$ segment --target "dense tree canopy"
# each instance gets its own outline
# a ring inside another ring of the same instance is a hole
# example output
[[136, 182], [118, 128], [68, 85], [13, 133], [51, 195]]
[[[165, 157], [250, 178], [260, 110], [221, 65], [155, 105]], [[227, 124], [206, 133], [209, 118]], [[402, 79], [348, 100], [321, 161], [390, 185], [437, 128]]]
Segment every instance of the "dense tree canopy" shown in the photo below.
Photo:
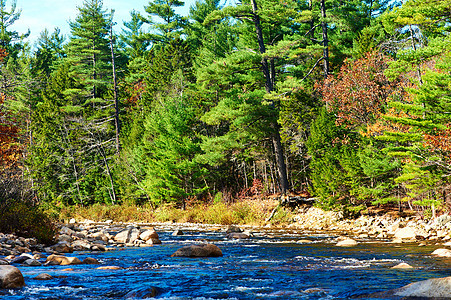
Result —
[[188, 17], [177, 14], [175, 9], [184, 5], [182, 1], [155, 0], [131, 12], [118, 37], [114, 30], [113, 10], [107, 10], [101, 0], [85, 0], [70, 23], [71, 32], [65, 37], [60, 30], [42, 32], [34, 49], [23, 43], [26, 36], [10, 29], [20, 15], [15, 2], [0, 1], [0, 163], [21, 162], [24, 178], [32, 181], [37, 197], [45, 203], [81, 204], [133, 202], [184, 206], [189, 201], [209, 201], [226, 194], [235, 198], [254, 195], [258, 184], [259, 195], [295, 193], [312, 194], [321, 205], [355, 213], [371, 205], [395, 205], [399, 208], [446, 209], [450, 200], [451, 149], [450, 88], [451, 76], [450, 1], [415, 0], [401, 1], [364, 1], [308, 0], [302, 1], [246, 0], [230, 6], [216, 0], [198, 0], [192, 5]]

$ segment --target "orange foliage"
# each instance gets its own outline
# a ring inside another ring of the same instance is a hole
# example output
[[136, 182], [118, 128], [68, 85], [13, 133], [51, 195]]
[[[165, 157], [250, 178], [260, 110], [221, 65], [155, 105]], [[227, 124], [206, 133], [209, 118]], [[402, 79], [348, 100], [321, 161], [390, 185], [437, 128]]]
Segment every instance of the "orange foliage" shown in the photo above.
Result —
[[346, 60], [337, 77], [329, 76], [321, 86], [317, 86], [321, 92], [329, 110], [333, 111], [336, 115], [337, 119], [337, 124], [349, 127], [368, 125], [374, 121], [382, 112], [382, 109], [386, 103], [387, 99], [395, 90], [397, 84], [389, 82], [384, 73], [387, 66], [388, 59], [384, 56], [374, 52], [370, 52], [363, 58], [354, 61]]
[[[0, 171], [5, 171], [14, 167], [17, 167], [22, 155], [22, 148], [18, 142], [19, 134], [19, 129], [14, 118], [13, 118], [5, 105], [6, 97], [5, 93], [0, 93]], [[4, 49], [0, 49], [0, 64], [2, 63], [7, 54]]]
[[425, 142], [424, 140], [424, 144], [426, 147], [430, 147], [433, 149], [438, 149], [446, 152], [450, 152], [448, 156], [451, 156], [451, 124], [446, 124], [446, 129], [442, 130], [436, 129], [434, 135], [425, 134], [424, 136]]

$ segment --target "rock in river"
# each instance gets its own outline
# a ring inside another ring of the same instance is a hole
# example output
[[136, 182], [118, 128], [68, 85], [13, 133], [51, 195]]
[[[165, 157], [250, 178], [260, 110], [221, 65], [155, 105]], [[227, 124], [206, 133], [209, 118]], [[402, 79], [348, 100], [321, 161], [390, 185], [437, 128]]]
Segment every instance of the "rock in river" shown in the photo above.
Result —
[[60, 255], [51, 255], [47, 258], [46, 263], [46, 264], [57, 265], [71, 265], [82, 264], [82, 262], [76, 257], [68, 257]]
[[143, 288], [136, 290], [131, 291], [124, 296], [125, 299], [131, 299], [129, 298], [138, 299], [143, 299], [156, 297], [158, 295], [158, 291], [157, 288], [153, 287], [149, 287], [151, 288]]
[[347, 239], [344, 239], [340, 241], [336, 244], [336, 246], [341, 247], [352, 247], [358, 245], [358, 243], [354, 240], [350, 238], [345, 238]]
[[406, 286], [396, 289], [385, 292], [373, 294], [368, 297], [378, 298], [405, 297], [415, 299], [450, 299], [451, 291], [451, 277], [446, 277], [444, 278], [430, 279], [428, 280], [412, 283]]
[[1, 267], [0, 265], [0, 288], [6, 289], [15, 288], [19, 288], [25, 286], [25, 284], [23, 276], [19, 269], [13, 266], [2, 265]]
[[216, 245], [210, 244], [204, 244], [202, 245], [194, 245], [186, 246], [182, 248], [177, 250], [174, 254], [171, 255], [171, 257], [219, 257], [223, 256], [222, 252]]

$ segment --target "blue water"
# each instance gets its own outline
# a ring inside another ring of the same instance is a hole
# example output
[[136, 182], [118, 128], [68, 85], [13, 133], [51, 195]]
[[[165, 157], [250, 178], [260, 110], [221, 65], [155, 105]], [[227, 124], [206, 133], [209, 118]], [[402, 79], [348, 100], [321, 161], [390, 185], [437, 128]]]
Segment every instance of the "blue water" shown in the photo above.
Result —
[[[175, 237], [171, 236], [171, 231], [156, 227], [164, 244], [145, 248], [127, 248], [101, 253], [76, 252], [67, 256], [76, 256], [80, 258], [91, 257], [97, 258], [103, 266], [120, 266], [122, 270], [96, 270], [99, 265], [19, 267], [25, 277], [26, 287], [18, 290], [3, 291], [0, 298], [10, 299], [123, 299], [128, 292], [142, 288], [157, 287], [160, 299], [349, 299], [357, 296], [400, 287], [409, 283], [430, 278], [450, 276], [450, 260], [433, 258], [429, 254], [439, 246], [419, 247], [413, 244], [392, 244], [385, 241], [361, 241], [358, 246], [350, 248], [335, 247], [335, 235], [286, 233], [282, 231], [266, 231], [258, 233], [249, 240], [227, 240], [224, 232], [209, 232], [185, 231], [185, 236]], [[173, 258], [169, 256], [179, 248], [192, 243], [199, 243], [199, 239], [213, 243], [220, 247], [225, 256], [218, 258]], [[416, 268], [413, 270], [393, 270], [389, 267], [405, 261]], [[56, 278], [49, 281], [39, 281], [32, 278], [41, 273], [48, 273]], [[302, 243], [301, 239], [309, 239], [313, 243]]]

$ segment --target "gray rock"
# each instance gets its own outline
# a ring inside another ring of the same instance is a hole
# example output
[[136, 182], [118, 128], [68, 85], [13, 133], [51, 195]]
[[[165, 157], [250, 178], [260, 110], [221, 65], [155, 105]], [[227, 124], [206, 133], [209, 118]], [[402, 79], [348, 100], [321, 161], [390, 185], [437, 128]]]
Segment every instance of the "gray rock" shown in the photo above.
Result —
[[234, 239], [246, 239], [250, 238], [250, 235], [246, 233], [242, 232], [232, 232], [228, 234], [227, 233], [227, 238]]
[[136, 240], [139, 238], [140, 233], [138, 229], [133, 227], [123, 230], [115, 235], [114, 240], [119, 243], [131, 244]]
[[450, 299], [451, 291], [451, 277], [446, 277], [444, 278], [430, 279], [428, 280], [412, 283], [406, 286], [396, 289], [385, 292], [372, 294], [368, 297], [374, 298], [405, 297], [416, 299]]
[[71, 245], [72, 246], [74, 251], [87, 251], [91, 249], [91, 244], [88, 242], [84, 240], [76, 240], [78, 241], [74, 241]]
[[244, 231], [240, 228], [234, 225], [230, 225], [230, 227], [229, 225], [226, 231], [226, 233], [240, 233]]
[[13, 266], [8, 266], [4, 265], [6, 266], [0, 266], [0, 288], [4, 289], [17, 288], [21, 288], [21, 287], [25, 286], [25, 284], [23, 276], [19, 269]]
[[71, 243], [73, 240], [74, 239], [70, 236], [66, 234], [60, 234], [56, 239], [57, 242], [64, 242]]
[[43, 264], [38, 261], [34, 259], [27, 259], [27, 260], [23, 262], [23, 265], [28, 266], [40, 266]]
[[174, 254], [171, 255], [171, 257], [218, 257], [223, 256], [222, 252], [216, 245], [210, 244], [204, 244], [202, 245], [194, 245], [186, 246], [182, 248], [177, 250]]
[[50, 247], [53, 251], [61, 253], [71, 253], [73, 252], [73, 248], [71, 246], [68, 242], [60, 242]]
[[172, 233], [172, 236], [179, 236], [184, 235], [184, 232], [181, 230], [178, 229], [176, 230]]
[[33, 279], [38, 280], [50, 280], [54, 278], [49, 274], [45, 273], [42, 273], [38, 275], [33, 278]]
[[140, 234], [139, 238], [144, 241], [148, 241], [150, 239], [159, 239], [159, 235], [158, 234], [155, 230], [151, 229], [145, 231]]

